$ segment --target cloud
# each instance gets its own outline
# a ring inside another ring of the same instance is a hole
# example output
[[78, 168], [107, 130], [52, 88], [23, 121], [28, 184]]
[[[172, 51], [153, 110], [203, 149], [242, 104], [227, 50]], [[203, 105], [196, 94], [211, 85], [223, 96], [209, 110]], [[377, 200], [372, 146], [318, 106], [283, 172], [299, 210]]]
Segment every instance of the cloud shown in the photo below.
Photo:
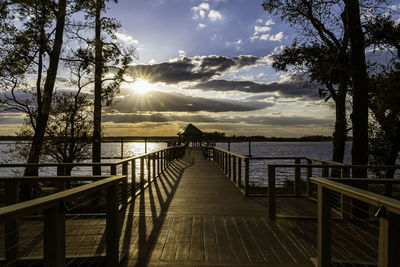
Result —
[[222, 18], [222, 16], [220, 12], [215, 10], [211, 10], [208, 15], [209, 19], [214, 22], [218, 20], [221, 20]]
[[139, 44], [139, 41], [133, 38], [132, 36], [125, 34], [117, 32], [116, 31], [115, 35], [119, 40], [127, 44], [135, 45]]
[[252, 35], [257, 35], [262, 32], [266, 32], [271, 31], [272, 28], [268, 26], [256, 26], [258, 25], [254, 26], [254, 34]]
[[178, 51], [179, 57], [185, 57], [186, 56], [186, 52], [184, 50], [180, 50]]
[[210, 8], [209, 4], [205, 2], [201, 3], [198, 7], [204, 10], [209, 10]]
[[127, 74], [133, 77], [145, 79], [152, 83], [161, 82], [168, 84], [177, 84], [181, 82], [198, 81], [205, 81], [222, 74], [228, 71], [237, 70], [247, 66], [253, 66], [259, 64], [264, 59], [249, 55], [243, 55], [233, 58], [224, 57], [222, 56], [210, 55], [208, 56], [196, 56], [192, 58], [184, 57], [177, 58], [170, 61], [158, 64], [146, 65], [138, 65], [132, 66], [127, 69]]
[[270, 19], [266, 21], [265, 24], [266, 26], [273, 25], [276, 23], [271, 19]]
[[262, 102], [258, 101], [242, 101], [223, 99], [213, 99], [189, 96], [177, 93], [171, 93], [156, 91], [152, 91], [145, 94], [141, 94], [130, 91], [124, 90], [121, 95], [123, 95], [123, 99], [112, 106], [109, 110], [122, 113], [128, 113], [148, 111], [167, 112], [196, 112], [200, 111], [217, 112], [242, 111], [251, 111], [258, 110], [273, 106], [273, 103]]
[[252, 41], [256, 39], [263, 40], [276, 41], [280, 41], [285, 37], [283, 33], [284, 32], [280, 32], [274, 35], [275, 34], [258, 34], [261, 32], [255, 32], [253, 36], [249, 38], [252, 40]]
[[206, 25], [201, 23], [200, 22], [197, 26], [197, 29], [201, 29], [205, 28]]
[[293, 82], [295, 81], [280, 83], [276, 82], [270, 83], [258, 83], [250, 81], [239, 81], [217, 80], [210, 80], [212, 81], [201, 82], [196, 84], [192, 86], [186, 87], [186, 89], [197, 89], [205, 91], [238, 91], [248, 93], [267, 93], [278, 92], [281, 96], [292, 97], [298, 97], [317, 98], [317, 88], [304, 88], [300, 82]]
[[276, 34], [271, 36], [269, 40], [272, 41], [281, 41], [284, 37], [283, 32], [280, 32]]
[[201, 18], [205, 18], [206, 13], [210, 8], [209, 4], [205, 2], [203, 2], [198, 6], [192, 7], [192, 11], [194, 12], [192, 19], [197, 20]]

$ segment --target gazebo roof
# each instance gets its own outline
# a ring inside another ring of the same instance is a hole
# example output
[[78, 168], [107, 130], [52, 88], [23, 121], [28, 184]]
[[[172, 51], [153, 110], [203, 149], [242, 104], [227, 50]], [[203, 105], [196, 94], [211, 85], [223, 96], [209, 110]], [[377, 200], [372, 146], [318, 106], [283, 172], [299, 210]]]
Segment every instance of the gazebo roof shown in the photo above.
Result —
[[199, 129], [191, 123], [187, 125], [176, 134], [181, 135], [189, 135], [193, 136], [198, 135], [203, 135], [204, 133]]

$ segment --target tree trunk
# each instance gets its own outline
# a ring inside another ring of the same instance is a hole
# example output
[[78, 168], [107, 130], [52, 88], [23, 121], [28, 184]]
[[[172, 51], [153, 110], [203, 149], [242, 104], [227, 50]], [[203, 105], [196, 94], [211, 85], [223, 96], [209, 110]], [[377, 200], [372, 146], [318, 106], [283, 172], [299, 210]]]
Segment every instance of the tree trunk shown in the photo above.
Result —
[[[57, 74], [60, 55], [63, 42], [63, 35], [65, 22], [66, 8], [66, 0], [59, 0], [59, 9], [57, 15], [56, 30], [54, 39], [53, 48], [49, 56], [49, 65], [43, 91], [42, 100], [42, 104], [38, 113], [42, 115], [37, 117], [36, 127], [30, 150], [30, 151], [27, 163], [38, 163], [44, 139], [45, 132], [50, 111], [54, 86]], [[21, 184], [21, 200], [29, 199], [35, 196], [34, 194], [35, 188], [30, 184]], [[38, 167], [25, 167], [25, 176], [38, 176]]]
[[[103, 5], [103, 0], [96, 0], [95, 21], [95, 73], [94, 96], [94, 128], [93, 132], [92, 155], [92, 162], [101, 162], [101, 117], [102, 105], [101, 101], [102, 87], [102, 74], [103, 64], [102, 53], [103, 47], [101, 37], [101, 12]], [[93, 175], [101, 175], [101, 166], [93, 166]]]
[[346, 102], [346, 96], [347, 92], [346, 88], [342, 87], [346, 85], [340, 85], [336, 99], [335, 104], [336, 102], [336, 113], [335, 130], [333, 134], [334, 139], [333, 142], [333, 156], [332, 160], [336, 162], [343, 163], [344, 159], [345, 147], [347, 132], [346, 108], [345, 106]]
[[[348, 31], [351, 46], [350, 53], [350, 60], [352, 81], [353, 97], [353, 111], [352, 115], [353, 133], [352, 158], [352, 165], [364, 165], [368, 164], [368, 90], [367, 75], [365, 57], [365, 51], [364, 34], [361, 27], [359, 1], [357, 0], [344, 0], [347, 20], [347, 24], [346, 27]], [[353, 177], [358, 177], [363, 178], [367, 177], [367, 171], [364, 169], [353, 169]]]

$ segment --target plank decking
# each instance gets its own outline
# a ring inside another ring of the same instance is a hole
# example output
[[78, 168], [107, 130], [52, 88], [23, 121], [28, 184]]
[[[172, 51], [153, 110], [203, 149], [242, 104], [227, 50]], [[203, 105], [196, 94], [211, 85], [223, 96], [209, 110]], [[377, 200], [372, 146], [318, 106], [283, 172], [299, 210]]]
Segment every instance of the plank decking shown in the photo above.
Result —
[[[283, 198], [278, 200], [278, 214], [287, 214], [288, 218], [279, 217], [276, 221], [268, 220], [264, 198], [245, 198], [226, 177], [213, 162], [204, 159], [200, 150], [189, 150], [182, 160], [176, 160], [127, 207], [121, 217], [121, 232], [120, 249], [123, 266], [277, 266], [313, 266], [310, 259], [316, 257], [317, 229], [316, 220], [308, 218], [294, 219], [292, 216], [315, 217], [316, 204], [304, 199]], [[105, 247], [105, 219], [101, 217], [82, 217], [66, 220], [66, 245], [67, 263], [79, 263], [85, 266], [91, 262], [94, 266], [102, 260], [92, 262], [90, 258], [76, 260], [76, 258], [97, 255], [104, 255]], [[350, 259], [356, 262], [373, 262], [376, 257], [376, 245], [368, 231], [358, 233], [352, 240], [344, 237], [354, 235], [354, 230], [345, 225], [333, 223], [333, 257], [343, 261]], [[23, 220], [20, 226], [20, 255], [29, 257], [42, 255], [42, 222]], [[360, 249], [352, 247], [361, 240], [369, 242]], [[0, 228], [0, 240], [4, 240], [4, 231]], [[1, 242], [0, 251], [4, 251], [4, 242]]]

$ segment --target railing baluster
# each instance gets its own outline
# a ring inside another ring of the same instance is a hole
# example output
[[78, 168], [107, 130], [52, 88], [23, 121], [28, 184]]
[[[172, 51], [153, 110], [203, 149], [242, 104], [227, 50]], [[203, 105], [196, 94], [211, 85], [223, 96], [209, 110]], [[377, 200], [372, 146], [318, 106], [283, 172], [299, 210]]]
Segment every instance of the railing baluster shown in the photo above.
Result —
[[400, 266], [400, 248], [399, 244], [400, 234], [400, 215], [390, 212], [386, 212], [386, 216], [380, 217], [379, 232], [379, 238], [378, 261], [378, 266], [383, 267]]
[[321, 185], [318, 185], [318, 267], [325, 267], [330, 265], [331, 261], [331, 222], [330, 201], [330, 191], [326, 188]]
[[160, 174], [160, 152], [157, 152], [156, 156], [157, 158], [157, 176], [161, 175]]
[[232, 157], [230, 153], [228, 156], [228, 177], [231, 178], [232, 178], [232, 165], [231, 160], [232, 162]]
[[157, 154], [153, 153], [155, 154], [151, 154], [152, 160], [153, 174], [153, 179], [157, 176], [156, 173], [156, 164], [155, 155]]
[[[17, 243], [18, 245], [18, 222], [19, 221], [16, 219], [5, 221], [5, 229], [4, 227], [5, 235], [5, 257], [6, 263], [12, 266], [16, 266], [17, 252], [18, 248]], [[6, 206], [11, 205], [18, 203], [18, 187], [19, 183], [15, 181], [7, 181], [5, 184], [5, 202]]]
[[140, 186], [142, 190], [144, 186], [144, 157], [141, 157], [140, 160]]
[[[299, 197], [300, 196], [300, 192], [301, 174], [300, 167], [298, 166], [296, 166], [294, 172], [295, 170], [294, 181], [294, 195], [295, 197]], [[295, 164], [298, 165], [300, 164], [300, 159], [295, 159]]]
[[112, 175], [116, 175], [117, 171], [117, 167], [116, 169], [117, 166], [114, 164], [113, 163], [110, 167], [110, 174]]
[[[307, 174], [306, 172], [307, 179], [306, 183], [307, 187], [307, 196], [310, 197], [311, 197], [311, 183], [309, 178], [312, 177], [312, 167], [307, 167]], [[311, 165], [312, 163], [313, 162], [309, 159], [306, 159], [306, 161], [307, 165]]]
[[53, 266], [65, 266], [65, 209], [63, 205], [57, 204], [57, 205], [44, 210], [43, 246], [44, 266], [52, 267]]
[[150, 155], [147, 155], [147, 179], [149, 183], [151, 179], [151, 164]]
[[275, 179], [276, 181], [275, 172], [275, 166], [268, 165], [268, 217], [273, 220], [275, 220], [276, 216], [276, 205], [275, 186]]
[[246, 157], [245, 160], [245, 182], [244, 186], [245, 196], [248, 196], [249, 192], [249, 158]]
[[237, 173], [237, 169], [236, 165], [237, 159], [234, 155], [232, 158], [233, 162], [233, 175], [232, 173], [233, 182], [236, 183]]
[[118, 266], [119, 262], [119, 241], [120, 237], [119, 233], [118, 198], [118, 184], [112, 184], [107, 189], [107, 204], [106, 227], [106, 266]]
[[128, 202], [128, 177], [127, 179], [128, 171], [128, 162], [124, 162], [122, 165], [122, 174], [125, 175], [126, 175], [126, 179], [123, 180], [121, 189], [122, 203], [122, 204], [126, 205]]
[[131, 162], [131, 192], [132, 198], [135, 194], [136, 188], [136, 159], [133, 159]]
[[242, 159], [240, 158], [238, 158], [238, 179], [237, 184], [238, 182], [238, 187], [241, 188], [242, 186]]

